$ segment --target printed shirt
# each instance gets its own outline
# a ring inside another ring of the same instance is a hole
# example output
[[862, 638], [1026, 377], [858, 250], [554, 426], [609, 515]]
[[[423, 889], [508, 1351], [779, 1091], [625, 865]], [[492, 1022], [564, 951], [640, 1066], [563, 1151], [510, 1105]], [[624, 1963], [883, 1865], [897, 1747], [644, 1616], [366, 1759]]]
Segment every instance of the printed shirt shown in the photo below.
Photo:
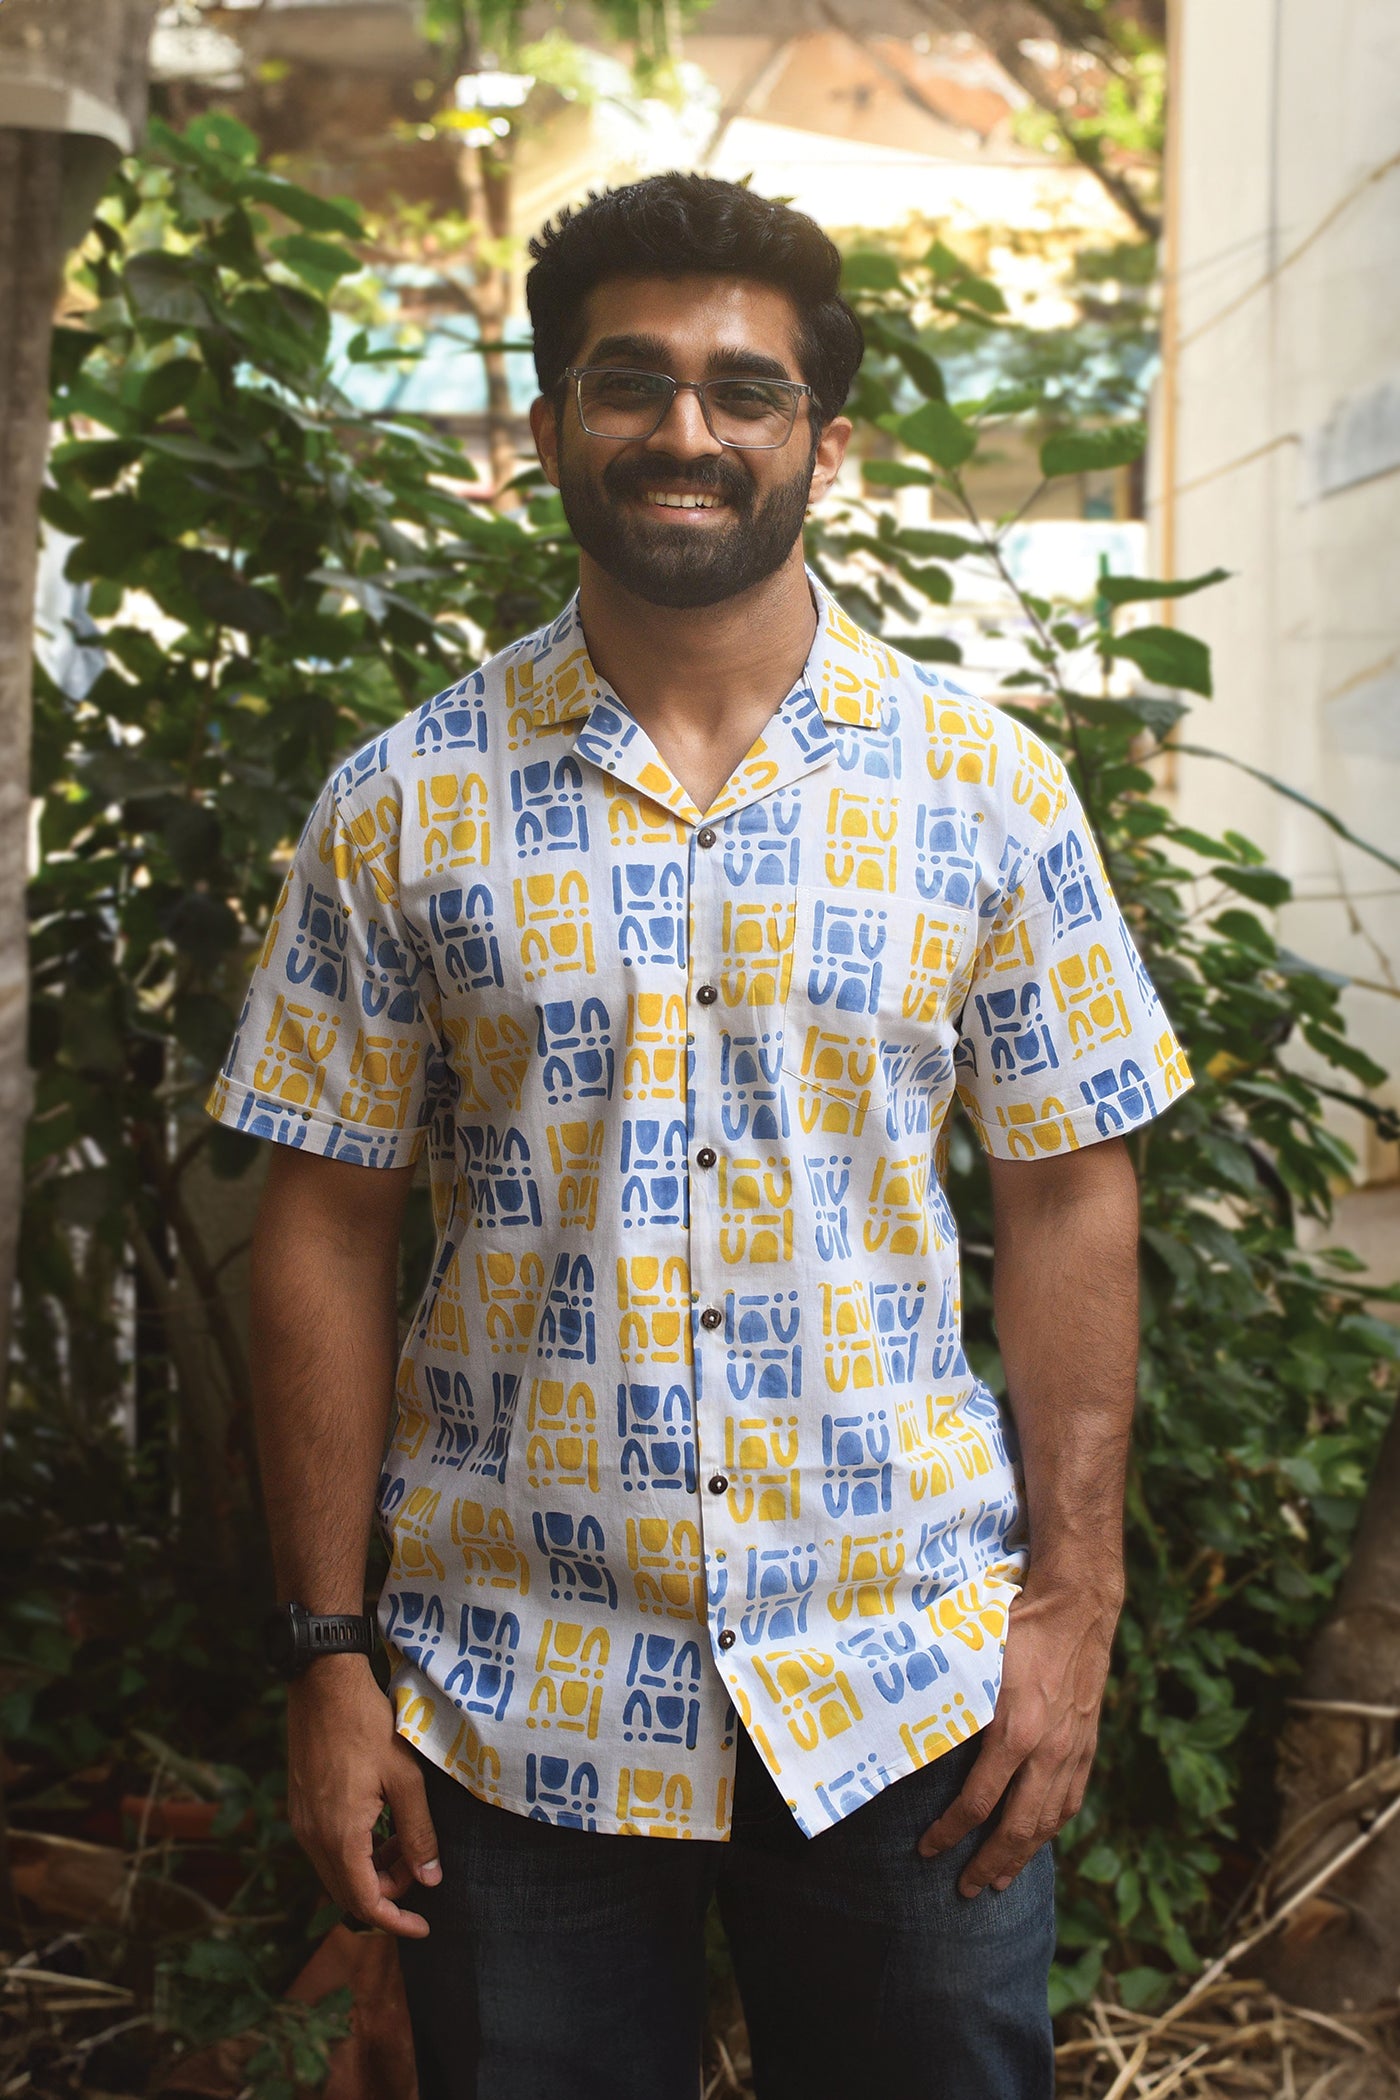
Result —
[[940, 1176], [940, 1140], [956, 1093], [989, 1153], [1006, 1161], [1050, 1158], [1142, 1126], [1191, 1083], [1184, 1059], [1127, 932], [1063, 765], [1022, 725], [858, 630], [813, 580], [818, 629], [804, 672], [710, 808], [702, 813], [589, 662], [577, 604], [358, 751], [329, 781], [297, 849], [210, 1112], [246, 1132], [366, 1167], [403, 1167], [428, 1152], [438, 1252], [404, 1347], [378, 1509], [393, 1555], [380, 1610], [399, 1732], [483, 1799], [552, 1823], [608, 1832], [721, 1839], [730, 1825], [736, 1727], [745, 1727], [804, 1831], [813, 1834], [986, 1724], [996, 1701], [1007, 1613], [1027, 1564], [1023, 1495], [1009, 1414], [971, 1369], [961, 1342], [957, 1231]]

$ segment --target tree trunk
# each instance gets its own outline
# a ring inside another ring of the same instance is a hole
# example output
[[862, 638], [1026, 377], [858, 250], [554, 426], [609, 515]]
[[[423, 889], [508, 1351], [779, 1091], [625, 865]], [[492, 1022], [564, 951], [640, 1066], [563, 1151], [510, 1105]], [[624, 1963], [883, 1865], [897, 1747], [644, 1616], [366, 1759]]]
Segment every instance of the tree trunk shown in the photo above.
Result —
[[[1365, 1502], [1350, 1562], [1330, 1614], [1315, 1639], [1303, 1673], [1296, 1716], [1284, 1728], [1280, 1746], [1281, 1827], [1266, 1892], [1271, 1909], [1326, 1869], [1327, 1863], [1364, 1832], [1400, 1790], [1396, 1716], [1400, 1714], [1400, 1413], [1398, 1408], [1386, 1433]], [[1262, 1943], [1250, 1966], [1273, 1989], [1293, 2003], [1333, 2013], [1367, 2010], [1393, 2000], [1400, 1985], [1400, 1822], [1394, 1822], [1291, 1915], [1280, 1932]]]
[[30, 1078], [26, 1056], [27, 986], [26, 904], [32, 619], [37, 562], [38, 502], [49, 438], [48, 371], [52, 323], [63, 258], [61, 227], [64, 144], [57, 133], [0, 129], [0, 1370], [8, 1361], [10, 1315], [17, 1249], [23, 1140], [30, 1104]]

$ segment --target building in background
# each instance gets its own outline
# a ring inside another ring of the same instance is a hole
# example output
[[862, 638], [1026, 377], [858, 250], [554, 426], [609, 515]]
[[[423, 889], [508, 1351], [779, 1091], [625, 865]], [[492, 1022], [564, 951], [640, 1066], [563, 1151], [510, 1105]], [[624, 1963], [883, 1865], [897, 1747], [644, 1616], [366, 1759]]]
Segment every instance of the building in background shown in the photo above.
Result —
[[[1322, 15], [1308, 0], [1179, 0], [1175, 11], [1163, 352], [1149, 517], [1159, 572], [1186, 578], [1221, 564], [1235, 573], [1230, 584], [1189, 601], [1189, 624], [1213, 645], [1216, 698], [1191, 716], [1189, 735], [1319, 800], [1358, 834], [1400, 859], [1400, 40], [1400, 11], [1391, 0], [1339, 0]], [[1295, 900], [1280, 913], [1280, 936], [1291, 949], [1348, 975], [1348, 1024], [1378, 1061], [1400, 1074], [1400, 873], [1350, 847], [1314, 816], [1233, 767], [1182, 755], [1176, 777], [1182, 816], [1209, 831], [1233, 826], [1258, 841], [1294, 886]], [[1342, 1114], [1367, 1182], [1393, 1185], [1350, 1203], [1345, 1236], [1390, 1274], [1400, 1275], [1400, 1158], [1359, 1115]]]

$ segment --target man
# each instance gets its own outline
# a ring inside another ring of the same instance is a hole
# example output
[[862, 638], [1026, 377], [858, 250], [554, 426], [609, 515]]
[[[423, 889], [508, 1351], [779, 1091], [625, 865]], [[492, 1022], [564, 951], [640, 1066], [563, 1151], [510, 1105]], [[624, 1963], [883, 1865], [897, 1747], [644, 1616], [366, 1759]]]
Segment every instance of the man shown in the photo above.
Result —
[[[329, 783], [299, 847], [212, 1112], [277, 1141], [255, 1248], [258, 1425], [277, 1581], [300, 1671], [289, 1689], [290, 1815], [329, 1891], [359, 1918], [400, 1936], [424, 2100], [675, 2100], [695, 2094], [703, 2013], [703, 1918], [717, 1894], [745, 2004], [761, 2100], [1045, 2100], [1053, 2084], [1046, 1983], [1054, 1936], [1050, 1837], [1081, 1804], [1122, 1587], [1121, 1502], [1135, 1363], [1135, 1182], [1121, 1137], [1190, 1081], [1058, 761], [1018, 725], [857, 630], [803, 568], [802, 518], [835, 479], [851, 429], [841, 410], [863, 347], [829, 241], [801, 215], [712, 178], [669, 175], [595, 198], [534, 243], [535, 442], [580, 546], [580, 594], [567, 610], [352, 758]], [[973, 1374], [961, 1347], [956, 1233], [935, 1162], [955, 1090], [991, 1155], [1005, 1409]], [[394, 1375], [396, 1233], [415, 1161], [428, 1150], [438, 1258]], [[378, 1610], [394, 1671], [386, 1698], [350, 1628], [303, 1617], [359, 1612], [375, 1480], [393, 1565]], [[387, 1804], [396, 1835], [376, 1857], [372, 1830]]]

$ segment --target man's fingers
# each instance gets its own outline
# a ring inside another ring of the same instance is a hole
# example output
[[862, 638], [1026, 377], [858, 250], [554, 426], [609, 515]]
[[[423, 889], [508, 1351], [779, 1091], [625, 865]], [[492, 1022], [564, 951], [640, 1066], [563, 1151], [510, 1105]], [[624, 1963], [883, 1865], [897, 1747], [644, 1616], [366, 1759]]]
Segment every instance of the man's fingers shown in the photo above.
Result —
[[987, 1885], [999, 1890], [1006, 1889], [1065, 1819], [1064, 1805], [1071, 1775], [1064, 1767], [1032, 1760], [1025, 1765], [1008, 1792], [998, 1822], [959, 1875], [958, 1891], [967, 1898], [976, 1897]]
[[983, 1746], [954, 1802], [921, 1836], [918, 1849], [924, 1857], [931, 1857], [958, 1844], [971, 1830], [988, 1821], [1026, 1754], [1007, 1731], [996, 1731], [994, 1725], [986, 1730]]
[[344, 1894], [339, 1899], [342, 1907], [366, 1924], [396, 1936], [408, 1938], [427, 1937], [429, 1930], [427, 1921], [414, 1912], [402, 1909], [384, 1891], [372, 1858], [367, 1850], [362, 1859], [344, 1862], [343, 1871]]
[[436, 1886], [442, 1878], [437, 1839], [429, 1810], [423, 1776], [411, 1753], [398, 1747], [389, 1772], [385, 1776], [385, 1794], [391, 1811], [400, 1857], [416, 1880], [426, 1886]]

